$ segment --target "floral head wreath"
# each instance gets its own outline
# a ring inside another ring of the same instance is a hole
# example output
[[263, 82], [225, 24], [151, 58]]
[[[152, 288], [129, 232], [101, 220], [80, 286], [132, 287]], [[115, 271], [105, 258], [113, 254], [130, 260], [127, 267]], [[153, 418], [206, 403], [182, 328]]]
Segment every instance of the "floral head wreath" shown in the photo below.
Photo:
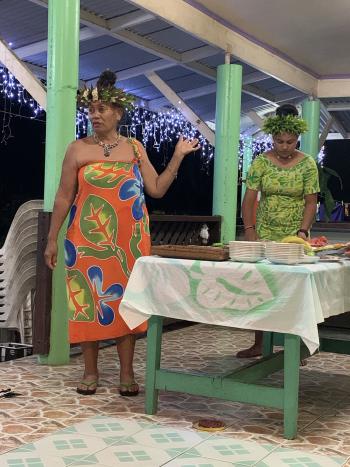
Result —
[[262, 128], [264, 132], [273, 136], [278, 134], [285, 133], [293, 134], [298, 136], [306, 132], [309, 129], [305, 120], [297, 116], [291, 114], [284, 116], [275, 116], [267, 117], [265, 120]]
[[79, 106], [83, 107], [87, 107], [93, 102], [99, 101], [110, 104], [115, 104], [125, 109], [131, 108], [135, 100], [134, 96], [125, 92], [125, 91], [120, 88], [117, 88], [112, 85], [101, 87], [97, 86], [93, 87], [94, 86], [87, 87], [85, 84], [77, 93], [77, 102]]

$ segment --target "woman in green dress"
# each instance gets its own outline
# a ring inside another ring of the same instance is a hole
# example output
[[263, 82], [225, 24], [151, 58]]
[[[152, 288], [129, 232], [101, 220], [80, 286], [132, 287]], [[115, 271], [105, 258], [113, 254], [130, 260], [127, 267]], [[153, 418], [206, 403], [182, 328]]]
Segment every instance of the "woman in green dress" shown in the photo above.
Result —
[[[299, 117], [296, 107], [290, 104], [286, 104], [279, 107], [276, 111], [276, 116], [267, 118], [263, 128], [265, 132], [272, 135], [273, 141], [273, 149], [257, 157], [252, 164], [247, 174], [245, 195], [242, 206], [242, 212], [245, 234], [245, 240], [250, 241], [262, 240], [273, 241], [280, 241], [288, 235], [296, 235], [306, 240], [315, 217], [317, 205], [317, 194], [319, 190], [319, 183], [317, 165], [312, 157], [296, 149], [299, 136], [307, 130], [306, 122]], [[256, 357], [262, 355], [262, 331], [255, 331], [255, 344], [248, 349], [238, 352], [237, 357], [242, 358]], [[254, 209], [259, 191], [261, 196], [256, 215], [256, 224], [254, 224]]]

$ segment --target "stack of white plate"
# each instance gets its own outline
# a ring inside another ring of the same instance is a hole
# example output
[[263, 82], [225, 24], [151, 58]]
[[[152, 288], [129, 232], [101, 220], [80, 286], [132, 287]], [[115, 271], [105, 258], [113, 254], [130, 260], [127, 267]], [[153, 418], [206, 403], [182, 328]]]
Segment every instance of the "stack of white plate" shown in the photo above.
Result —
[[300, 244], [270, 242], [272, 243], [266, 243], [266, 257], [270, 262], [278, 264], [289, 264], [291, 265], [300, 263], [304, 258], [304, 247]]
[[265, 258], [265, 244], [261, 242], [245, 241], [229, 241], [229, 251], [230, 259], [234, 261], [249, 262], [256, 262], [261, 260]]

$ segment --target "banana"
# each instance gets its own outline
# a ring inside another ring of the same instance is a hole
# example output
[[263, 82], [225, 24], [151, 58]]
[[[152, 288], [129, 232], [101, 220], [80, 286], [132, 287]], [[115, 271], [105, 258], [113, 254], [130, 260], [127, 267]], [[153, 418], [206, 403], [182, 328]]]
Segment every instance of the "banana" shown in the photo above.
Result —
[[299, 237], [295, 236], [287, 236], [280, 241], [283, 243], [292, 243], [301, 244], [304, 246], [304, 250], [306, 254], [309, 254], [311, 252], [313, 252], [313, 250], [309, 243], [303, 239]]

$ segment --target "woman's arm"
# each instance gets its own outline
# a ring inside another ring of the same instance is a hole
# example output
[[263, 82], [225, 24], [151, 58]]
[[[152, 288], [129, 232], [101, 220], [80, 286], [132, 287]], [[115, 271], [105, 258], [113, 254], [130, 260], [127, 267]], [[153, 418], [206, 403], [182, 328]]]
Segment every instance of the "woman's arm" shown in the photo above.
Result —
[[199, 149], [198, 140], [196, 139], [191, 141], [180, 137], [172, 157], [164, 171], [159, 176], [150, 161], [144, 148], [142, 148], [141, 168], [141, 172], [147, 194], [154, 198], [162, 198], [176, 177], [177, 173], [182, 161], [186, 155]]
[[[304, 230], [309, 231], [315, 219], [315, 217], [317, 209], [317, 193], [313, 194], [311, 194], [305, 195], [304, 200], [305, 198], [305, 204], [302, 222], [300, 228], [300, 229]], [[307, 236], [302, 232], [298, 232], [298, 236], [304, 239], [307, 239]]]
[[258, 191], [247, 188], [245, 194], [242, 205], [242, 214], [244, 226], [245, 232], [244, 230], [245, 240], [248, 241], [254, 241], [258, 240], [255, 228], [254, 221], [254, 210]]
[[57, 258], [57, 239], [59, 231], [66, 217], [76, 195], [77, 183], [77, 175], [78, 169], [75, 154], [75, 146], [77, 143], [73, 142], [68, 148], [63, 162], [61, 178], [58, 190], [55, 198], [48, 237], [47, 247], [44, 254], [46, 263], [49, 268], [52, 269], [56, 266]]

